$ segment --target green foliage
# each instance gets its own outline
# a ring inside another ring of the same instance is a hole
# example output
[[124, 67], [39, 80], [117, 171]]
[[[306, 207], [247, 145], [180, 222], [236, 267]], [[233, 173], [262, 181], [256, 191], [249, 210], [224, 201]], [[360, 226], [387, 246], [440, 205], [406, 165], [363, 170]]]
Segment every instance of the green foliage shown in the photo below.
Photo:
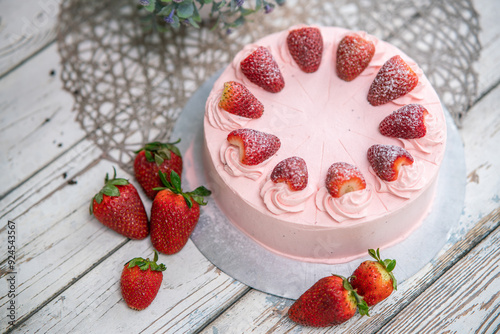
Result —
[[277, 5], [280, 6], [284, 4], [286, 0], [222, 0], [218, 1], [214, 0], [139, 0], [139, 7], [148, 12], [148, 17], [145, 21], [147, 29], [155, 29], [159, 31], [164, 31], [170, 29], [178, 29], [182, 25], [191, 26], [199, 29], [201, 21], [200, 10], [208, 8], [212, 22], [213, 20], [213, 28], [220, 28], [227, 29], [236, 28], [244, 24], [248, 16], [260, 11], [267, 13], [271, 12]]

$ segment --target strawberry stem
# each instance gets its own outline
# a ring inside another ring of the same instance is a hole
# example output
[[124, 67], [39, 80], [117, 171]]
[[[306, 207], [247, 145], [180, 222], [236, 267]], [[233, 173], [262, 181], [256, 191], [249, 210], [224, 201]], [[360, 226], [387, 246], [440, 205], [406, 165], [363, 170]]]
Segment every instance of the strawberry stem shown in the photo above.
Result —
[[369, 316], [369, 308], [366, 302], [363, 298], [363, 297], [359, 295], [349, 282], [354, 276], [349, 276], [351, 277], [346, 278], [340, 275], [332, 274], [342, 279], [343, 281], [343, 286], [347, 291], [351, 292], [355, 299], [360, 315], [365, 316], [363, 315]]
[[211, 191], [203, 186], [201, 186], [190, 192], [184, 192], [181, 187], [181, 179], [179, 175], [172, 169], [170, 176], [170, 181], [166, 178], [166, 174], [159, 170], [159, 175], [161, 180], [165, 187], [157, 187], [152, 190], [162, 190], [167, 189], [171, 191], [175, 194], [178, 194], [183, 196], [189, 208], [193, 207], [193, 200], [200, 205], [206, 205], [205, 197], [211, 196]]
[[155, 162], [159, 166], [166, 160], [171, 160], [171, 153], [173, 153], [180, 157], [181, 157], [180, 151], [176, 145], [182, 140], [180, 138], [176, 141], [171, 143], [167, 143], [155, 142], [148, 143], [142, 148], [134, 152], [137, 154], [144, 150], [145, 154], [146, 160], [150, 162]]
[[397, 282], [395, 277], [393, 273], [392, 272], [394, 269], [396, 265], [396, 261], [394, 258], [393, 260], [389, 259], [382, 260], [380, 254], [379, 248], [376, 249], [378, 250], [370, 249], [368, 251], [369, 255], [375, 259], [379, 264], [383, 266], [383, 268], [387, 271], [391, 278], [393, 283], [393, 286], [394, 290], [397, 290]]
[[129, 184], [128, 180], [123, 178], [116, 178], [116, 170], [113, 166], [113, 177], [110, 181], [108, 173], [106, 173], [104, 184], [103, 188], [93, 197], [90, 204], [89, 211], [92, 216], [93, 212], [93, 205], [94, 199], [99, 205], [103, 201], [104, 195], [114, 197], [120, 196], [120, 192], [117, 186], [121, 186]]
[[163, 264], [157, 264], [157, 263], [159, 256], [157, 251], [155, 249], [154, 254], [154, 258], [152, 262], [149, 258], [145, 259], [140, 257], [134, 258], [127, 262], [125, 265], [129, 265], [126, 267], [131, 268], [138, 266], [142, 271], [146, 271], [149, 267], [152, 271], [164, 271], [166, 270], [166, 266], [162, 263]]

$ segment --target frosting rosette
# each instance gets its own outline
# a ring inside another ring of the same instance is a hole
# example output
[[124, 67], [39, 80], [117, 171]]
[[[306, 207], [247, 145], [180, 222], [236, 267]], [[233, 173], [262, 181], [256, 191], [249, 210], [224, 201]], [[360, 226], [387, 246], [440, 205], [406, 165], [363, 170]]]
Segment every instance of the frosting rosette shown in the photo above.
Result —
[[225, 130], [228, 131], [243, 127], [249, 120], [249, 119], [236, 115], [234, 115], [226, 111], [219, 107], [219, 103], [221, 95], [223, 90], [221, 90], [211, 93], [207, 99], [207, 103], [205, 116], [207, 119], [210, 125], [221, 130]]
[[[384, 181], [377, 177], [376, 187], [378, 192], [390, 193], [401, 198], [407, 199], [411, 198], [411, 194], [422, 189], [428, 182], [424, 176], [425, 175], [425, 164], [419, 160], [415, 160], [414, 164], [403, 166], [401, 168], [397, 180], [389, 182]], [[370, 172], [375, 175], [376, 175], [375, 171], [370, 166]]]
[[350, 192], [345, 194], [338, 198], [335, 198], [330, 195], [326, 187], [321, 187], [318, 191], [316, 197], [316, 205], [318, 209], [329, 214], [335, 221], [340, 223], [348, 219], [359, 219], [368, 216], [368, 211], [367, 209], [372, 199], [373, 193], [371, 188], [367, 186], [365, 189]]
[[305, 201], [314, 193], [313, 189], [309, 186], [302, 190], [296, 191], [291, 190], [287, 183], [276, 183], [269, 179], [268, 179], [261, 188], [260, 194], [266, 206], [270, 212], [277, 214], [301, 212], [305, 209]]
[[220, 154], [220, 158], [225, 170], [228, 174], [236, 177], [243, 176], [253, 180], [257, 180], [263, 173], [261, 167], [268, 163], [269, 160], [267, 160], [258, 165], [245, 165], [240, 162], [239, 155], [239, 148], [226, 142], [225, 141], [221, 147]]
[[409, 150], [413, 150], [421, 152], [433, 158], [429, 159], [435, 163], [438, 163], [437, 159], [439, 159], [435, 153], [435, 146], [442, 145], [446, 138], [446, 131], [441, 125], [440, 127], [440, 122], [435, 115], [429, 113], [425, 116], [426, 134], [423, 138], [401, 140], [405, 148]]

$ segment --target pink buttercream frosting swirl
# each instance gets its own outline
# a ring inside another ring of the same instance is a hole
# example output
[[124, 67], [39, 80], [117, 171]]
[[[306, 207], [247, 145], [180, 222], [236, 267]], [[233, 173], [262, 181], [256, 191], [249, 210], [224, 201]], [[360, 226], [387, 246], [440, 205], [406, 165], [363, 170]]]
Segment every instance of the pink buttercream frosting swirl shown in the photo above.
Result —
[[257, 180], [263, 174], [262, 167], [266, 165], [270, 160], [269, 159], [257, 165], [252, 166], [241, 164], [239, 156], [240, 155], [239, 148], [225, 141], [221, 147], [220, 152], [220, 158], [226, 172], [232, 176], [238, 177], [239, 176], [243, 176], [253, 180]]
[[415, 139], [402, 139], [403, 144], [406, 149], [411, 151], [412, 150], [418, 151], [430, 156], [434, 156], [435, 160], [429, 159], [435, 163], [437, 163], [438, 155], [433, 153], [436, 153], [435, 146], [443, 144], [446, 138], [446, 130], [442, 127], [439, 119], [434, 115], [429, 113], [425, 116], [424, 120], [426, 127], [426, 134], [424, 137]]
[[225, 130], [228, 131], [243, 127], [250, 120], [247, 118], [232, 114], [219, 107], [219, 102], [223, 91], [222, 89], [211, 93], [207, 100], [207, 110], [205, 115], [210, 125], [221, 130]]
[[305, 203], [310, 196], [314, 193], [314, 190], [308, 185], [304, 190], [294, 191], [285, 183], [276, 183], [269, 179], [263, 184], [260, 194], [266, 206], [270, 212], [277, 214], [301, 212], [305, 209]]
[[[381, 192], [390, 193], [401, 198], [407, 199], [411, 198], [411, 194], [422, 189], [428, 182], [425, 176], [425, 164], [420, 160], [416, 159], [413, 164], [404, 166], [401, 167], [397, 180], [388, 182], [382, 180], [378, 177], [376, 177], [376, 191]], [[370, 167], [369, 169], [372, 174], [376, 175], [375, 171]]]
[[321, 187], [316, 194], [316, 207], [320, 210], [327, 213], [336, 221], [340, 223], [348, 219], [358, 219], [366, 217], [368, 214], [368, 208], [373, 196], [372, 188], [368, 186], [365, 189], [349, 192], [338, 198], [335, 198], [330, 195], [326, 187]]

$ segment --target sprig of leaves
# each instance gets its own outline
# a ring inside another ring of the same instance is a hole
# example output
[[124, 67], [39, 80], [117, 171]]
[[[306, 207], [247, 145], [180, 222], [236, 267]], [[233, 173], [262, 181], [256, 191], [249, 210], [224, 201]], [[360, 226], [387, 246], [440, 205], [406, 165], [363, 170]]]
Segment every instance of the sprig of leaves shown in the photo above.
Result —
[[200, 10], [205, 6], [209, 7], [210, 16], [214, 23], [213, 28], [220, 27], [227, 29], [236, 28], [244, 24], [249, 16], [258, 12], [263, 11], [268, 14], [273, 11], [276, 5], [280, 6], [284, 4], [285, 0], [224, 0], [219, 1], [213, 0], [139, 0], [139, 8], [142, 8], [148, 12], [149, 23], [148, 28], [154, 28], [159, 31], [164, 31], [170, 29], [179, 29], [181, 25], [185, 25], [199, 28], [202, 21]]

